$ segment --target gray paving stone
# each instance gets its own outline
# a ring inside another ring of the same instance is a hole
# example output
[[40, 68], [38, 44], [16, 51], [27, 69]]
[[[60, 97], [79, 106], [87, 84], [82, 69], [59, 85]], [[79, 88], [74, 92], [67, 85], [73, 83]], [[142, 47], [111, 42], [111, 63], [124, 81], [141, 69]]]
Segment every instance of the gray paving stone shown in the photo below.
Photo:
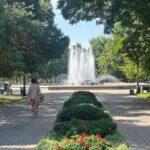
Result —
[[[18, 103], [11, 104], [6, 106], [0, 106], [0, 150], [30, 150], [34, 148], [38, 142], [52, 126], [52, 124], [58, 111], [61, 107], [64, 102], [70, 94], [68, 93], [60, 93], [56, 92], [58, 93], [53, 93], [45, 94], [47, 100], [40, 106], [39, 111], [39, 116], [36, 118], [32, 118], [30, 113], [30, 109], [24, 100]], [[125, 137], [125, 138], [133, 150], [150, 150], [150, 101], [148, 101], [137, 99], [132, 98], [134, 97], [129, 97], [128, 91], [124, 90], [103, 90], [101, 91], [94, 91], [99, 99], [106, 108], [110, 111], [112, 116], [114, 120], [117, 124], [120, 131]]]
[[120, 131], [124, 136], [126, 140], [129, 144], [133, 150], [150, 150], [150, 100], [146, 100], [140, 99], [135, 98], [128, 95], [128, 91], [126, 90], [119, 90], [121, 91], [116, 90], [113, 91], [106, 91], [100, 92], [97, 96], [107, 110], [109, 110], [114, 120], [117, 124]]
[[30, 108], [26, 101], [24, 100], [20, 102], [11, 104], [4, 106], [0, 106], [0, 150], [22, 150], [26, 149], [27, 150], [34, 149], [34, 148], [38, 142], [52, 126], [52, 124], [58, 111], [68, 96], [68, 94], [60, 94], [58, 93], [54, 94], [50, 93], [52, 94], [45, 94], [46, 100], [41, 105], [39, 109], [39, 115], [36, 119], [31, 116]]

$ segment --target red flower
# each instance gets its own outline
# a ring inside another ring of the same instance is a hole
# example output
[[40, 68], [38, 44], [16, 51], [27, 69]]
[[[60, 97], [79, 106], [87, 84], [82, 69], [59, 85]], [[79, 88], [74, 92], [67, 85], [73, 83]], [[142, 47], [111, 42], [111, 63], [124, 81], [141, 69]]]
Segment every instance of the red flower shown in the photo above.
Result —
[[85, 138], [89, 136], [87, 133], [83, 133], [81, 136], [81, 138]]
[[97, 134], [93, 137], [96, 139], [98, 139], [102, 137], [98, 134]]

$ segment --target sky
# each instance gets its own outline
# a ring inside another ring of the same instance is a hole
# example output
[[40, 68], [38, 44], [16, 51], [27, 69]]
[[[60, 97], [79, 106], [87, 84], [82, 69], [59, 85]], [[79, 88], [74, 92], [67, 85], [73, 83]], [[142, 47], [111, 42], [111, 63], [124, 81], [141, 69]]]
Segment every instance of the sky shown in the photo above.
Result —
[[53, 8], [55, 15], [55, 23], [62, 31], [65, 35], [69, 36], [71, 43], [75, 43], [77, 42], [82, 44], [84, 48], [85, 47], [89, 47], [89, 40], [93, 38], [94, 37], [101, 36], [99, 35], [104, 35], [103, 33], [103, 29], [104, 29], [103, 25], [96, 25], [96, 23], [95, 21], [87, 22], [83, 21], [73, 25], [69, 24], [69, 21], [65, 20], [61, 14], [60, 10], [56, 9], [57, 5], [57, 0], [51, 0], [53, 7]]

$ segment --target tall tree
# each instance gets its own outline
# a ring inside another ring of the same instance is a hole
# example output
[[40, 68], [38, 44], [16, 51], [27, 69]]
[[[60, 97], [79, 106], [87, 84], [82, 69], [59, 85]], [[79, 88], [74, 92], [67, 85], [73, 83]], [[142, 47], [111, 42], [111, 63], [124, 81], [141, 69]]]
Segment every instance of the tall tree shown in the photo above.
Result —
[[108, 38], [102, 37], [95, 37], [97, 38], [93, 38], [90, 40], [90, 44], [92, 48], [93, 53], [95, 57], [96, 72], [96, 74], [99, 74], [100, 73], [100, 69], [99, 66], [100, 68], [99, 61], [99, 57], [105, 48], [105, 44], [108, 42]]
[[[138, 67], [137, 69], [137, 64], [136, 64], [130, 59], [126, 56], [124, 55], [122, 55], [123, 59], [123, 63], [120, 67], [119, 65], [119, 68], [125, 75], [129, 82], [133, 82], [137, 80], [137, 76], [138, 76], [139, 79], [138, 80], [143, 81], [148, 77], [145, 71], [144, 72], [142, 65], [141, 67], [141, 63]], [[137, 71], [138, 68], [138, 73]]]
[[113, 26], [116, 22], [121, 22], [126, 26], [132, 26], [134, 22], [137, 18], [142, 22], [145, 27], [145, 28], [149, 27], [150, 21], [149, 14], [150, 16], [149, 8], [150, 10], [150, 1], [148, 0], [133, 0], [135, 1], [127, 0], [90, 0], [92, 1], [86, 0], [80, 0], [76, 1], [72, 0], [59, 0], [58, 3], [58, 8], [62, 10], [61, 11], [65, 19], [69, 20], [72, 23], [76, 23], [81, 20], [92, 21], [90, 20], [96, 19], [98, 23], [106, 24], [105, 25], [105, 30], [106, 32], [110, 32], [112, 30]]
[[113, 37], [98, 37], [91, 40], [91, 42], [92, 50], [98, 52], [95, 55], [97, 65], [96, 67], [97, 75], [108, 74], [114, 75], [115, 76], [122, 80], [124, 79], [124, 75], [121, 70], [120, 72], [119, 66], [122, 65], [122, 57], [116, 53], [115, 52], [113, 49], [114, 45], [114, 41], [115, 41]]
[[[54, 58], [60, 57], [64, 51], [68, 46], [69, 42], [69, 38], [66, 36], [64, 36], [60, 29], [58, 29], [54, 23], [54, 15], [52, 11], [52, 6], [50, 1], [44, 0], [35, 0], [31, 1], [27, 0], [2, 0], [0, 3], [0, 60], [1, 58], [0, 66], [2, 69], [0, 76], [9, 76], [13, 75], [13, 72], [20, 71], [24, 71], [24, 78], [23, 76], [24, 84], [24, 90], [25, 88], [25, 73], [31, 73], [36, 72], [37, 68], [41, 67], [49, 61], [49, 59]], [[18, 63], [14, 63], [14, 59], [11, 58], [17, 58], [16, 61]], [[23, 64], [19, 66], [18, 64]]]
[[[115, 52], [125, 54], [130, 60], [129, 62], [128, 59], [126, 59], [130, 67], [135, 65], [137, 66], [133, 68], [136, 68], [136, 74], [137, 88], [137, 92], [139, 92], [139, 79], [141, 78], [140, 71], [144, 61], [145, 63], [145, 58], [144, 60], [145, 55], [146, 55], [150, 54], [150, 52], [147, 46], [148, 44], [147, 35], [146, 38], [144, 34], [142, 37], [142, 30], [139, 29], [139, 30], [131, 28], [122, 28], [124, 27], [120, 24], [122, 23], [116, 23], [113, 30], [113, 34], [115, 41], [113, 48], [114, 47]], [[148, 70], [147, 72], [145, 68], [145, 64], [142, 70], [145, 72], [142, 74], [148, 74]], [[150, 67], [149, 65], [147, 69]]]
[[61, 9], [62, 15], [63, 15], [65, 19], [69, 20], [72, 24], [76, 23], [82, 20], [90, 21], [96, 19], [97, 23], [104, 24], [105, 26], [105, 30], [104, 28], [105, 33], [111, 33], [113, 29], [116, 22], [121, 22], [122, 26], [128, 28], [129, 30], [128, 35], [130, 36], [127, 36], [124, 43], [123, 42], [124, 49], [128, 49], [127, 53], [129, 52], [130, 57], [137, 63], [137, 59], [139, 59], [134, 57], [135, 51], [137, 52], [140, 56], [142, 51], [143, 59], [142, 57], [144, 68], [148, 71], [150, 67], [149, 63], [147, 63], [147, 61], [150, 55], [150, 18], [150, 1], [148, 0], [133, 0], [135, 1], [127, 0], [90, 0], [92, 1], [86, 0], [80, 0], [76, 1], [72, 0], [59, 0], [58, 3], [58, 8]]
[[[5, 70], [9, 70], [8, 72], [9, 76], [13, 70], [11, 66], [12, 61], [11, 61], [10, 57], [17, 54], [22, 58], [18, 60], [20, 61], [24, 64], [23, 71], [26, 72], [34, 72], [37, 67], [41, 66], [47, 62], [51, 58], [55, 58], [60, 57], [69, 44], [69, 38], [63, 35], [63, 33], [55, 26], [54, 21], [54, 15], [52, 11], [52, 7], [49, 1], [40, 1], [42, 0], [36, 1], [21, 1], [13, 0], [11, 1], [7, 0], [3, 0], [0, 4], [0, 31], [0, 50], [1, 56], [0, 54], [1, 60], [0, 65], [4, 71], [0, 74], [6, 76]], [[16, 71], [16, 67], [14, 71]]]

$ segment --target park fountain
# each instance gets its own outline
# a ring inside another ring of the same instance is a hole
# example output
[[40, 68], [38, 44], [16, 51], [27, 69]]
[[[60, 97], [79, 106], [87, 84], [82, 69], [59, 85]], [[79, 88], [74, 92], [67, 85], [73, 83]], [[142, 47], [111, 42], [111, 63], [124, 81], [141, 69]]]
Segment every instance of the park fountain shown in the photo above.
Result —
[[87, 49], [82, 48], [81, 44], [75, 44], [70, 46], [68, 70], [68, 84], [71, 85], [78, 85], [93, 84], [95, 81], [95, 62], [93, 53], [91, 48]]

